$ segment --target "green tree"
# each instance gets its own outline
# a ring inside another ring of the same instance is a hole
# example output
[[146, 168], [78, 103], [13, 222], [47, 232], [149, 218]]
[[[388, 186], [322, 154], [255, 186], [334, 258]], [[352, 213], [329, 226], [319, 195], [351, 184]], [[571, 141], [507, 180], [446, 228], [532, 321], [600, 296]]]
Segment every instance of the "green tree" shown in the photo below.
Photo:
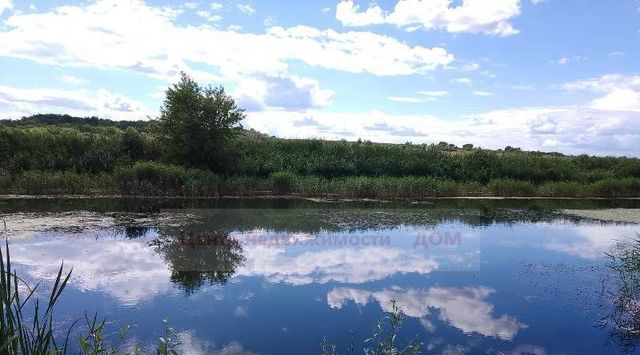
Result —
[[159, 121], [159, 129], [163, 143], [170, 160], [192, 167], [209, 168], [215, 171], [222, 171], [227, 167], [229, 139], [237, 133], [240, 123], [245, 117], [244, 110], [238, 107], [232, 97], [227, 94], [222, 86], [214, 87], [210, 86], [202, 87], [186, 74], [182, 73], [181, 80], [166, 91], [166, 96]]

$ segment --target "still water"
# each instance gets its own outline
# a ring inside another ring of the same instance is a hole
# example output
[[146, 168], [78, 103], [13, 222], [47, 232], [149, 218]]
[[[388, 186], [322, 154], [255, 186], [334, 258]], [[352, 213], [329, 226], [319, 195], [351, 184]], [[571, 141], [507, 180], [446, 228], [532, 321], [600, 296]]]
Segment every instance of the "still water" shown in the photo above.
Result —
[[439, 200], [418, 204], [339, 204], [287, 201], [42, 200], [4, 200], [0, 206], [7, 228], [14, 266], [29, 282], [49, 283], [63, 260], [66, 268], [73, 268], [72, 279], [54, 313], [60, 329], [65, 329], [85, 313], [105, 316], [112, 339], [123, 324], [132, 325], [123, 347], [135, 344], [149, 350], [165, 332], [164, 319], [176, 330], [175, 337], [183, 353], [300, 354], [320, 353], [323, 337], [343, 354], [351, 343], [361, 350], [377, 322], [392, 311], [394, 301], [406, 315], [397, 342], [416, 339], [424, 344], [424, 353], [489, 353], [578, 354], [634, 352], [640, 341], [640, 321], [635, 322], [640, 294], [622, 286], [624, 275], [612, 268], [610, 255], [636, 239], [640, 226], [632, 223], [606, 222], [564, 214], [561, 209], [640, 208], [637, 201], [458, 201]]

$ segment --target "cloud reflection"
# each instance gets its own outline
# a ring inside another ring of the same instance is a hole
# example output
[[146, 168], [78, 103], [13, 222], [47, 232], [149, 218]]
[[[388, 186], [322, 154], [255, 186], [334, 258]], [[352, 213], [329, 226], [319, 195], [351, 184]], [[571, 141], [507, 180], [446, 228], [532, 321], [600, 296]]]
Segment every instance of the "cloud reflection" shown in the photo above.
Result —
[[327, 294], [327, 304], [333, 308], [342, 308], [349, 300], [359, 305], [365, 305], [370, 302], [377, 302], [384, 311], [392, 312], [392, 302], [394, 299], [407, 316], [423, 319], [428, 316], [432, 310], [437, 310], [441, 320], [461, 330], [466, 334], [477, 333], [489, 337], [494, 337], [506, 340], [511, 340], [515, 337], [519, 330], [528, 327], [513, 317], [506, 315], [497, 317], [493, 315], [494, 306], [486, 300], [495, 290], [482, 286], [475, 287], [455, 288], [435, 287], [424, 290], [393, 288], [375, 292], [350, 288], [335, 288]]
[[170, 291], [172, 287], [170, 280], [171, 273], [162, 259], [150, 248], [144, 240], [125, 240], [113, 238], [92, 238], [87, 235], [66, 235], [62, 238], [35, 240], [11, 244], [12, 261], [25, 266], [30, 276], [39, 279], [49, 280], [54, 279], [60, 266], [60, 261], [64, 260], [66, 270], [73, 268], [71, 283], [74, 287], [82, 291], [99, 291], [109, 294], [127, 307], [152, 298], [156, 295]]
[[246, 262], [244, 266], [239, 268], [237, 274], [244, 276], [263, 276], [270, 282], [282, 282], [297, 285], [334, 282], [345, 283], [362, 283], [376, 280], [380, 280], [398, 273], [407, 273], [416, 272], [425, 274], [436, 270], [440, 264], [435, 260], [421, 253], [410, 250], [388, 247], [343, 248], [326, 250], [308, 251], [295, 255], [289, 254], [285, 248], [260, 247], [245, 249]]

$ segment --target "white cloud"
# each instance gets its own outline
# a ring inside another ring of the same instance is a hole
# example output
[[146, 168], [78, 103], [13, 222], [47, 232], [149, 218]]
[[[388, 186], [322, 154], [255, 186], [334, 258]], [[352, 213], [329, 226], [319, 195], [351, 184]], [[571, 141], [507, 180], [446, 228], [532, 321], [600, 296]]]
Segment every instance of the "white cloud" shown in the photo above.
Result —
[[131, 120], [142, 119], [153, 113], [140, 103], [124, 96], [112, 93], [106, 90], [99, 90], [95, 93], [82, 90], [36, 89], [19, 89], [0, 85], [0, 107], [5, 109], [1, 116], [7, 118], [18, 118], [37, 113], [53, 113], [68, 114], [80, 116], [96, 116], [118, 120], [125, 119]]
[[390, 96], [386, 98], [388, 99], [387, 100], [398, 102], [409, 103], [421, 103], [425, 101], [426, 100], [422, 98], [408, 97], [394, 96]]
[[331, 101], [333, 94], [332, 90], [321, 90], [318, 81], [311, 79], [293, 76], [289, 77], [285, 76], [263, 76], [254, 78], [242, 79], [240, 82], [234, 96], [238, 98], [240, 106], [248, 110], [277, 109], [283, 109], [295, 111], [303, 111], [312, 108], [318, 108], [327, 106]]
[[14, 15], [6, 20], [7, 31], [0, 32], [0, 56], [28, 59], [40, 63], [71, 67], [84, 67], [131, 70], [159, 78], [173, 78], [181, 70], [188, 70], [188, 63], [196, 63], [209, 66], [230, 81], [246, 74], [286, 75], [289, 61], [299, 61], [311, 66], [356, 73], [367, 72], [378, 76], [421, 74], [447, 65], [455, 58], [444, 49], [410, 46], [393, 38], [368, 32], [340, 32], [303, 26], [287, 28], [274, 27], [261, 34], [242, 33], [217, 29], [210, 26], [180, 26], [175, 23], [176, 10], [164, 7], [152, 7], [139, 0], [96, 0], [85, 6], [66, 6], [44, 13]]
[[218, 22], [222, 20], [222, 16], [215, 14], [211, 11], [205, 10], [201, 10], [196, 12], [196, 14], [200, 17], [205, 19], [210, 22]]
[[470, 85], [472, 84], [472, 80], [470, 78], [462, 77], [460, 78], [455, 78], [450, 81], [453, 83], [455, 83], [469, 86]]
[[506, 340], [511, 340], [515, 337], [519, 330], [528, 327], [511, 316], [505, 315], [493, 317], [494, 306], [486, 300], [495, 290], [482, 286], [478, 287], [453, 288], [433, 287], [425, 290], [413, 289], [386, 289], [381, 291], [373, 292], [351, 288], [335, 288], [327, 294], [327, 302], [331, 308], [342, 308], [349, 300], [361, 306], [373, 301], [377, 302], [384, 311], [391, 312], [394, 300], [407, 316], [423, 319], [430, 315], [432, 309], [438, 310], [440, 319], [466, 334], [477, 333], [489, 337], [494, 337]]
[[491, 92], [483, 91], [474, 91], [473, 90], [472, 95], [477, 96], [485, 97], [490, 96], [494, 96], [495, 94]]
[[530, 2], [534, 5], [538, 5], [545, 2], [550, 1], [548, 0], [530, 0]]
[[0, 16], [2, 15], [5, 10], [9, 10], [13, 8], [13, 5], [12, 0], [0, 0]]
[[212, 2], [209, 6], [212, 11], [219, 11], [223, 9], [224, 7], [224, 5], [220, 3], [216, 2]]
[[422, 95], [429, 97], [435, 98], [447, 96], [448, 94], [448, 92], [439, 90], [441, 91], [420, 91], [416, 93]]
[[411, 103], [420, 103], [430, 101], [436, 101], [440, 98], [449, 94], [445, 91], [419, 91], [415, 93], [420, 96], [418, 97], [394, 96], [387, 97], [387, 100], [398, 102]]
[[267, 16], [263, 21], [263, 25], [266, 27], [270, 27], [275, 25], [277, 24], [277, 20], [274, 20], [276, 19], [270, 16]]
[[387, 13], [379, 6], [374, 4], [363, 10], [351, 0], [343, 0], [337, 5], [336, 18], [345, 26], [352, 27], [383, 24], [392, 24], [410, 31], [422, 28], [426, 30], [433, 29], [439, 29], [454, 33], [481, 33], [504, 36], [516, 34], [520, 32], [514, 28], [509, 21], [520, 14], [519, 0], [495, 0], [491, 1], [475, 0], [463, 0], [461, 5], [452, 6], [452, 0], [408, 0], [398, 1], [393, 11]]
[[640, 112], [640, 75], [617, 75], [605, 75], [597, 78], [567, 83], [563, 85], [564, 90], [573, 91], [586, 90], [598, 93], [602, 93], [605, 95], [595, 99], [588, 105], [591, 108], [608, 111], [625, 111]]
[[466, 71], [475, 71], [479, 69], [480, 68], [480, 64], [473, 62], [472, 63], [468, 63], [464, 64], [461, 68], [461, 70]]
[[[275, 112], [255, 112], [248, 115], [246, 126], [273, 135], [292, 138], [311, 137], [355, 140], [359, 138], [382, 142], [401, 143], [408, 141], [416, 143], [427, 143], [445, 141], [457, 144], [471, 143], [486, 148], [502, 148], [507, 145], [516, 146], [529, 150], [552, 150], [572, 154], [581, 154], [587, 151], [596, 154], [637, 155], [637, 142], [640, 138], [640, 112], [611, 111], [585, 107], [566, 106], [562, 107], [530, 107], [499, 110], [466, 116], [462, 119], [448, 119], [427, 115], [401, 115], [372, 111], [366, 113], [314, 112], [297, 113]], [[318, 124], [299, 126], [295, 124], [303, 119], [311, 119]]]
[[625, 55], [627, 53], [620, 51], [613, 51], [609, 53], [609, 56], [614, 57], [620, 57]]
[[577, 62], [584, 61], [588, 59], [586, 56], [576, 55], [577, 56], [567, 57], [563, 57], [555, 61], [552, 61], [552, 63], [563, 65], [565, 65], [573, 62]]
[[250, 15], [254, 14], [256, 12], [254, 8], [249, 4], [237, 4], [237, 6], [236, 6], [239, 11], [245, 14]]
[[184, 9], [193, 10], [199, 7], [199, 3], [195, 2], [187, 2], [182, 5]]
[[88, 80], [76, 77], [77, 76], [69, 75], [61, 75], [61, 76], [57, 78], [61, 81], [72, 84], [79, 85], [85, 84], [88, 83]]

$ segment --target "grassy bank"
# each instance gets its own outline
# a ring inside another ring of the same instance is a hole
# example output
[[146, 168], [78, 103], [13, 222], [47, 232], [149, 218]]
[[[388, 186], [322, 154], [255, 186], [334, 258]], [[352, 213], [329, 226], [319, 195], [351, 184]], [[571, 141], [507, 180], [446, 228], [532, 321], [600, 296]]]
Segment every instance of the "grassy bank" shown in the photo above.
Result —
[[502, 150], [489, 150], [470, 147], [458, 148], [451, 144], [384, 144], [368, 142], [325, 141], [310, 139], [292, 140], [269, 137], [254, 131], [241, 131], [220, 146], [199, 147], [195, 154], [211, 164], [202, 167], [176, 158], [156, 121], [115, 122], [107, 120], [50, 115], [41, 115], [17, 121], [0, 121], [0, 193], [33, 194], [105, 194], [159, 196], [194, 196], [213, 197], [223, 195], [247, 196], [269, 194], [313, 197], [372, 198], [388, 199], [397, 198], [413, 199], [449, 196], [632, 197], [640, 197], [640, 159], [621, 157], [567, 156], [557, 153], [528, 152], [509, 147]]
[[277, 195], [281, 196], [326, 197], [353, 199], [418, 199], [435, 197], [482, 196], [511, 197], [575, 197], [579, 198], [594, 197], [610, 198], [623, 197], [640, 197], [640, 178], [604, 179], [589, 183], [567, 182], [548, 182], [539, 184], [511, 179], [494, 179], [485, 184], [477, 182], [465, 182], [427, 177], [394, 177], [384, 176], [376, 177], [356, 176], [329, 178], [317, 176], [301, 176], [285, 172], [273, 174], [269, 177], [227, 176], [221, 177], [209, 171], [151, 162], [139, 162], [129, 166], [118, 167], [111, 173], [94, 174], [67, 172], [27, 171], [16, 175], [0, 174], [0, 194], [51, 195], [119, 195], [142, 196], [181, 196], [200, 197]]

